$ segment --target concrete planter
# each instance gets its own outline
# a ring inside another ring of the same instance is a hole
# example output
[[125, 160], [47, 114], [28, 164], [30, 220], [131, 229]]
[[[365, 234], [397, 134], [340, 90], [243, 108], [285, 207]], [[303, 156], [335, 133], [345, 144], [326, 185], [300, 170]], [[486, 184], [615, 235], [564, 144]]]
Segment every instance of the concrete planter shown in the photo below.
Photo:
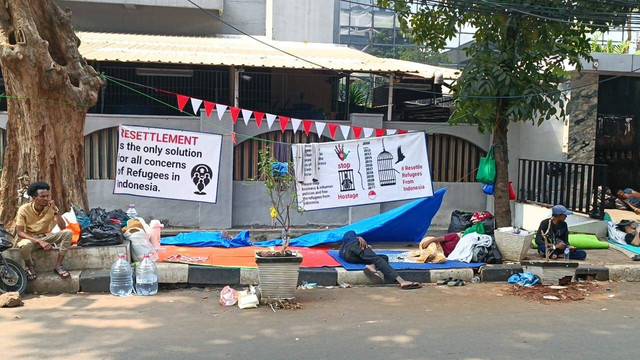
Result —
[[256, 253], [255, 257], [258, 268], [258, 272], [262, 302], [265, 303], [274, 300], [294, 299], [297, 287], [300, 265], [303, 259], [299, 251], [293, 251], [293, 256], [271, 257], [265, 257], [261, 256]]
[[524, 259], [525, 259], [535, 233], [527, 234], [523, 235], [523, 233], [519, 234], [515, 234], [509, 231], [501, 231], [497, 229], [494, 234], [497, 247], [502, 256], [503, 260], [519, 262]]

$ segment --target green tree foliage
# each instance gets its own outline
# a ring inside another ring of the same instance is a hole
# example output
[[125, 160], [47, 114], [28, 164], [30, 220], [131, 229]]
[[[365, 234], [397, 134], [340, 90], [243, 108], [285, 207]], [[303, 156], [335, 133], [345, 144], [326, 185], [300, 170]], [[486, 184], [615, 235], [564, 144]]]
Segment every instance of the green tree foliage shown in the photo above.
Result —
[[598, 38], [602, 35], [598, 32], [594, 34], [594, 36], [591, 45], [591, 52], [603, 53], [618, 54], [627, 54], [629, 50], [631, 43], [630, 41], [626, 41], [619, 44], [614, 44], [612, 40], [607, 41], [606, 45], [602, 45], [598, 42]]
[[[370, 107], [371, 105], [370, 97], [371, 89], [371, 83], [358, 79], [357, 79], [350, 83], [349, 90], [349, 101], [350, 105], [366, 107]], [[346, 87], [344, 84], [340, 84], [340, 100], [346, 103]]]
[[539, 124], [555, 116], [565, 117], [563, 94], [557, 91], [558, 85], [568, 78], [563, 64], [568, 63], [580, 69], [580, 58], [591, 59], [591, 34], [624, 24], [632, 7], [630, 2], [621, 1], [565, 0], [494, 0], [425, 0], [411, 1], [379, 0], [379, 5], [387, 7], [393, 6], [399, 14], [399, 20], [403, 31], [410, 31], [415, 41], [437, 51], [445, 47], [446, 41], [455, 37], [459, 27], [469, 25], [476, 29], [474, 36], [475, 43], [466, 50], [470, 59], [454, 88], [455, 111], [452, 117], [457, 122], [477, 124], [480, 132], [492, 132], [497, 169], [495, 200], [496, 219], [499, 226], [508, 226], [511, 222], [511, 214], [508, 197], [508, 158], [507, 129], [509, 122], [530, 121]]
[[403, 35], [397, 32], [395, 42], [396, 43], [395, 52], [393, 46], [393, 33], [389, 31], [381, 31], [373, 36], [373, 44], [388, 44], [389, 46], [374, 45], [366, 49], [366, 52], [372, 55], [385, 58], [395, 58], [403, 60], [422, 63], [432, 65], [444, 65], [448, 64], [452, 61], [445, 55], [421, 46], [417, 46], [410, 35]]

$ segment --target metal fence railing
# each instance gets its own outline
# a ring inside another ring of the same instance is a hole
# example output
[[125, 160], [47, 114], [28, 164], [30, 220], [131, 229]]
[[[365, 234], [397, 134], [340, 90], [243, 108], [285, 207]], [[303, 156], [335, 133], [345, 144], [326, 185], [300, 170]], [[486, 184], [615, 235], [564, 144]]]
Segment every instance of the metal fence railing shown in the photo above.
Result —
[[603, 220], [604, 216], [605, 193], [607, 188], [607, 165], [534, 160], [526, 159], [519, 159], [517, 199], [521, 202], [528, 202], [549, 205], [555, 205], [560, 204], [573, 211], [590, 214]]

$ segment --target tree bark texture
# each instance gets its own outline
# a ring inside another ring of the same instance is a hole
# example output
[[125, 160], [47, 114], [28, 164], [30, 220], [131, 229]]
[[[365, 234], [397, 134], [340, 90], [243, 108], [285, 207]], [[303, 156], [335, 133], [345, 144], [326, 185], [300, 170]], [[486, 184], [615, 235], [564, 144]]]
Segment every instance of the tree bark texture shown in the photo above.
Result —
[[50, 183], [52, 198], [61, 210], [68, 210], [71, 204], [87, 208], [88, 204], [84, 164], [84, 122], [88, 109], [96, 103], [99, 90], [103, 82], [95, 70], [88, 65], [78, 50], [80, 43], [70, 22], [71, 12], [62, 10], [54, 0], [0, 0], [0, 62], [5, 85], [8, 107], [7, 144], [1, 178], [0, 199], [0, 221], [11, 229], [17, 209], [23, 202], [30, 201], [22, 196], [30, 182], [43, 181]]
[[508, 187], [509, 179], [508, 167], [509, 165], [507, 136], [508, 132], [508, 121], [498, 121], [493, 132], [493, 139], [492, 144], [494, 148], [494, 154], [496, 166], [496, 178], [494, 190], [494, 214], [496, 221], [498, 227], [506, 227], [511, 226], [512, 221]]

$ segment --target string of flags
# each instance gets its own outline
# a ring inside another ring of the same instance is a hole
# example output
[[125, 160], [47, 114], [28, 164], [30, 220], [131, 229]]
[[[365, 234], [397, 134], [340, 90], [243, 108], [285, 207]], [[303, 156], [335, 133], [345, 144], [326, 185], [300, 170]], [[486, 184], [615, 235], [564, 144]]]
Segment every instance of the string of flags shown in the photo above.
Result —
[[[198, 115], [203, 106], [207, 117], [210, 117], [215, 108], [219, 120], [221, 121], [226, 111], [229, 109], [234, 126], [240, 116], [247, 127], [251, 118], [253, 117], [258, 128], [262, 126], [263, 120], [266, 119], [266, 124], [270, 130], [278, 117], [280, 130], [284, 133], [289, 123], [291, 123], [294, 134], [298, 132], [301, 126], [304, 133], [308, 136], [314, 125], [318, 136], [322, 136], [325, 129], [328, 129], [331, 139], [335, 139], [338, 128], [345, 139], [348, 139], [351, 132], [356, 139], [362, 136], [366, 138], [374, 136], [381, 137], [386, 135], [403, 134], [409, 132], [408, 130], [374, 128], [344, 125], [328, 122], [313, 120], [304, 120], [290, 117], [234, 107], [191, 97], [158, 89], [155, 90], [165, 93], [176, 95], [179, 110], [183, 112], [189, 102], [194, 115]], [[235, 131], [232, 135], [233, 144], [236, 143]]]

